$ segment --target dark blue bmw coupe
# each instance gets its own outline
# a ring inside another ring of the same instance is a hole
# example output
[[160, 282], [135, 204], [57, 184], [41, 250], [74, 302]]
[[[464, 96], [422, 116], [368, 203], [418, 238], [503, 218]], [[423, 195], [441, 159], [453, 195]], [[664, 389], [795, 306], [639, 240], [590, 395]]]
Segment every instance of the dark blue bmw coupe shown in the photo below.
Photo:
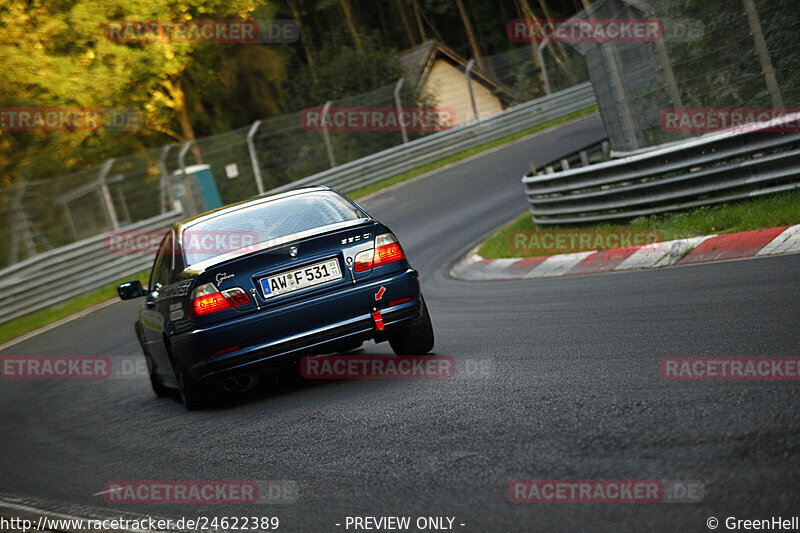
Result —
[[135, 329], [147, 362], [154, 393], [162, 397], [177, 388], [188, 409], [203, 407], [216, 392], [251, 389], [264, 369], [307, 355], [353, 350], [367, 340], [388, 341], [396, 355], [427, 354], [435, 344], [432, 324], [420, 290], [418, 273], [412, 269], [398, 240], [387, 227], [372, 218], [356, 203], [328, 187], [314, 187], [234, 204], [176, 223], [165, 233], [153, 265], [147, 289], [135, 280], [117, 287], [121, 299], [145, 298]]

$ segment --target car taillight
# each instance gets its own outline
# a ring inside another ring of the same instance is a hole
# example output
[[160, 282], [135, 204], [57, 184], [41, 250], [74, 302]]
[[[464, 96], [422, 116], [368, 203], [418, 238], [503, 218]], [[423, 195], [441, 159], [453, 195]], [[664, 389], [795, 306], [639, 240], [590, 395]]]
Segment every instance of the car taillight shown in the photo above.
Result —
[[394, 235], [390, 233], [386, 233], [376, 237], [375, 242], [375, 248], [363, 251], [356, 255], [354, 263], [354, 271], [359, 272], [367, 271], [372, 268], [391, 263], [406, 258], [403, 251]]
[[212, 283], [207, 283], [196, 288], [192, 293], [191, 298], [192, 302], [191, 313], [194, 317], [206, 315], [227, 309], [243, 305], [249, 303], [250, 299], [244, 290], [237, 287], [225, 290], [220, 292]]

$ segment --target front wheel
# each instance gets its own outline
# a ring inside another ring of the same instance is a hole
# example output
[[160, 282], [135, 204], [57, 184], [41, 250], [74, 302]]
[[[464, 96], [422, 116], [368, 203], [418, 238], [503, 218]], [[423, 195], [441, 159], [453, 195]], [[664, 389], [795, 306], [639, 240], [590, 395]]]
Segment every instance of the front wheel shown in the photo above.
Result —
[[393, 350], [396, 355], [422, 355], [426, 354], [432, 350], [434, 343], [434, 335], [433, 328], [429, 313], [426, 305], [424, 299], [422, 299], [421, 314], [418, 324], [410, 328], [402, 330], [394, 334], [389, 334], [389, 342]]
[[145, 355], [146, 360], [147, 364], [150, 382], [153, 390], [155, 394], [158, 398], [162, 398], [167, 396], [173, 394], [173, 390], [165, 386], [159, 381], [154, 372], [154, 366], [151, 359], [148, 355]]

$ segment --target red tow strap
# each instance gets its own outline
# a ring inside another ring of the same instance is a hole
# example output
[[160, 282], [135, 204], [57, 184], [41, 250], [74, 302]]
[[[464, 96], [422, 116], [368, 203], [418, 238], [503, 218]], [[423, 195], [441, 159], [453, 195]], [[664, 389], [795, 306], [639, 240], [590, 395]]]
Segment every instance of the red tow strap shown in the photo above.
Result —
[[382, 316], [380, 310], [375, 310], [372, 314], [373, 319], [375, 323], [376, 328], [379, 332], [384, 330], [384, 325]]

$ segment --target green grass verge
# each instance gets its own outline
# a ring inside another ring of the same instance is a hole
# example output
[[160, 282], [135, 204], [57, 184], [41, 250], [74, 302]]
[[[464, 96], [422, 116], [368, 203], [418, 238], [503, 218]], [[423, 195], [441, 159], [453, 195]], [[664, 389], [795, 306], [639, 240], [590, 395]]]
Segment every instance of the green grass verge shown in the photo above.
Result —
[[57, 321], [109, 300], [117, 297], [116, 286], [122, 282], [137, 279], [146, 284], [149, 274], [149, 270], [116, 281], [85, 295], [78, 297], [67, 302], [38, 311], [0, 325], [0, 344]]
[[[82, 311], [103, 302], [116, 297], [116, 286], [123, 281], [139, 279], [145, 284], [149, 271], [110, 284], [89, 294], [76, 298], [66, 303], [39, 311], [0, 325], [0, 344], [61, 319]], [[355, 200], [384, 188], [407, 180], [489, 149], [508, 143], [536, 132], [597, 111], [597, 106], [593, 106], [504, 137], [499, 139], [422, 166], [415, 169], [352, 192], [347, 195]]]
[[528, 257], [562, 253], [558, 251], [549, 252], [536, 248], [514, 252], [510, 247], [509, 237], [512, 232], [522, 230], [574, 229], [623, 230], [656, 230], [661, 232], [665, 240], [670, 240], [718, 233], [730, 233], [796, 224], [800, 223], [800, 191], [795, 190], [766, 197], [745, 200], [736, 202], [698, 208], [682, 212], [635, 218], [627, 224], [607, 224], [572, 226], [538, 226], [533, 223], [530, 213], [524, 213], [483, 242], [479, 247], [478, 254], [485, 258], [501, 258]]
[[590, 114], [597, 111], [597, 106], [593, 106], [524, 130], [458, 153], [430, 163], [371, 185], [356, 190], [346, 195], [354, 200], [360, 198], [387, 187], [407, 180], [490, 149], [516, 140], [534, 133], [568, 121], [577, 118]]

